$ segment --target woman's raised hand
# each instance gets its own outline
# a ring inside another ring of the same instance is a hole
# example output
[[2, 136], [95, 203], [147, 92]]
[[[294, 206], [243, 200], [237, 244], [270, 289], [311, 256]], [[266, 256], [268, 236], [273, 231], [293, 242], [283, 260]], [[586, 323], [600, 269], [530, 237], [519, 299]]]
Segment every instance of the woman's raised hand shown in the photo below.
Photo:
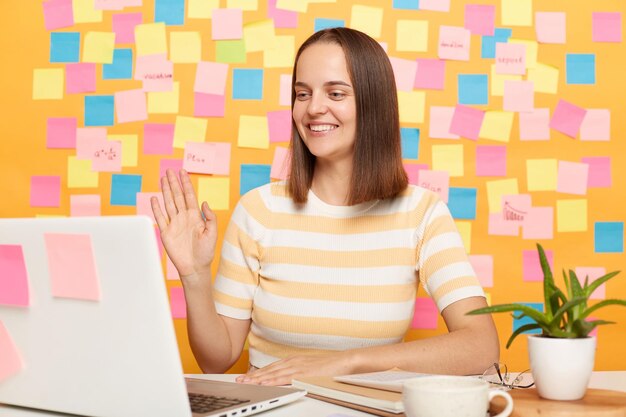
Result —
[[182, 279], [199, 274], [210, 272], [210, 267], [214, 257], [217, 237], [217, 230], [216, 217], [206, 202], [202, 203], [201, 214], [196, 196], [187, 171], [180, 170], [180, 184], [174, 170], [167, 169], [166, 176], [161, 178], [161, 183], [165, 209], [165, 214], [159, 205], [157, 198], [152, 198], [151, 203], [155, 218], [160, 230], [161, 238], [168, 255], [177, 269]]

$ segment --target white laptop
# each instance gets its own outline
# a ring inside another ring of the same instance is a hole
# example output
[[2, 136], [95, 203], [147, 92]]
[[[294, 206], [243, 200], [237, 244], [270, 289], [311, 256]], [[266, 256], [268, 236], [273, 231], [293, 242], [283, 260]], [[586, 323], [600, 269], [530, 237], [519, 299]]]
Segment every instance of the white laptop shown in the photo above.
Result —
[[[230, 417], [251, 415], [295, 400], [304, 395], [304, 391], [290, 388], [255, 386], [184, 378], [164, 281], [154, 226], [147, 216], [117, 216], [111, 217], [0, 219], [0, 267], [6, 270], [0, 272], [0, 310], [0, 338], [5, 350], [8, 342], [14, 347], [19, 367], [8, 375], [0, 376], [0, 403], [16, 406], [98, 417], [130, 416], [173, 417], [203, 416]], [[77, 265], [88, 266], [92, 254], [95, 273], [80, 273], [90, 281], [74, 294], [76, 286], [68, 288], [63, 272]], [[7, 283], [6, 276], [11, 273], [19, 280], [20, 256], [26, 269], [28, 298], [23, 285]], [[67, 251], [76, 241], [92, 249], [68, 259]], [[205, 411], [191, 412], [188, 394], [201, 399]]]

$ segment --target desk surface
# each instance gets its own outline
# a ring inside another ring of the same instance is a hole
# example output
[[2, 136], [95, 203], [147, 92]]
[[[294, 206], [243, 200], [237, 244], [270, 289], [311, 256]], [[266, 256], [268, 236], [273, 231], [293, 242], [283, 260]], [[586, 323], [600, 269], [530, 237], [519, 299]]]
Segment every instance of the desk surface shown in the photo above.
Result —
[[[371, 417], [371, 414], [361, 412], [351, 409], [339, 406], [305, 397], [292, 403], [273, 410], [268, 411], [258, 415], [265, 417], [284, 417], [303, 416], [328, 417], [334, 414], [340, 414], [344, 416], [357, 417]], [[589, 388], [593, 388], [615, 390], [626, 392], [626, 371], [599, 371], [593, 373], [589, 386]], [[45, 412], [0, 405], [0, 417], [59, 417], [63, 416], [76, 417], [63, 414]], [[233, 381], [236, 376], [232, 374], [220, 375], [192, 375], [195, 377], [217, 380]]]

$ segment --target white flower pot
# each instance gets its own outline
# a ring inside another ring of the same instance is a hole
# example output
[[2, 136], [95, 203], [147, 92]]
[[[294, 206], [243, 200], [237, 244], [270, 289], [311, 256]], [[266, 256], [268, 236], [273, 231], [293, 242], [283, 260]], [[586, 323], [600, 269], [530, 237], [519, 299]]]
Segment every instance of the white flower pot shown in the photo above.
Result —
[[566, 339], [542, 337], [538, 335], [528, 335], [528, 347], [531, 370], [538, 393], [543, 398], [555, 400], [576, 400], [582, 398], [585, 394], [594, 366], [596, 343], [596, 337], [573, 339]]

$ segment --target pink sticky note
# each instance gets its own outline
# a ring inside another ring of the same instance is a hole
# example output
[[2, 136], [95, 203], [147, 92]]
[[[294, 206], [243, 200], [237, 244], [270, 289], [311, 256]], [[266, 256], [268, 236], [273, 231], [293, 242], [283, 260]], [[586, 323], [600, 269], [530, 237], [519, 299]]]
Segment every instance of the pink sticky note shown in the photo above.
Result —
[[450, 128], [455, 111], [455, 107], [433, 106], [430, 108], [429, 125], [429, 138], [450, 139], [459, 139], [461, 136], [451, 133], [450, 132]]
[[30, 203], [31, 207], [60, 207], [61, 181], [59, 176], [31, 176]]
[[187, 317], [186, 308], [186, 302], [184, 294], [184, 291], [182, 287], [171, 287], [170, 290], [170, 305], [173, 318], [178, 319], [184, 319]]
[[271, 168], [270, 177], [276, 179], [283, 180], [287, 179], [290, 169], [290, 161], [289, 152], [288, 148], [280, 147], [276, 147], [272, 164]]
[[166, 276], [167, 280], [179, 280], [180, 278], [179, 274], [176, 268], [171, 260], [167, 254], [165, 255], [166, 261]]
[[425, 297], [416, 297], [414, 315], [412, 322], [411, 328], [418, 329], [436, 329], [438, 321], [439, 313], [436, 304], [431, 298]]
[[471, 35], [470, 31], [462, 27], [448, 26], [441, 25], [440, 27], [438, 43], [438, 57], [441, 59], [468, 61], [470, 56], [470, 47]]
[[70, 149], [76, 147], [77, 123], [76, 118], [47, 118], [47, 148], [52, 149]]
[[165, 124], [145, 123], [144, 127], [143, 150], [144, 154], [154, 154], [171, 155], [173, 152], [173, 145], [175, 124]]
[[22, 246], [16, 245], [0, 244], [0, 305], [7, 305], [23, 307], [29, 306], [29, 293], [28, 276]]
[[550, 140], [550, 131], [549, 127], [550, 119], [550, 110], [547, 108], [536, 108], [530, 112], [519, 112], [519, 124], [520, 140]]
[[273, 19], [275, 28], [296, 28], [298, 23], [298, 13], [292, 11], [277, 9], [276, 6], [276, 0], [268, 0], [267, 7], [267, 16], [272, 19]]
[[42, 4], [44, 17], [45, 28], [49, 31], [72, 26], [74, 25], [73, 8], [72, 0], [50, 0]]
[[551, 128], [571, 137], [575, 139], [581, 127], [581, 126], [587, 112], [584, 108], [579, 107], [573, 104], [561, 99], [557, 105], [549, 125]]
[[122, 10], [125, 6], [125, 0], [94, 0], [94, 10]]
[[135, 66], [134, 79], [143, 81], [143, 90], [146, 92], [161, 92], [173, 90], [173, 63], [166, 59], [166, 54], [156, 54], [152, 55], [145, 55], [137, 57]]
[[0, 358], [3, 358], [0, 362], [0, 383], [21, 371], [23, 367], [22, 359], [16, 346], [8, 331], [2, 321], [0, 321]]
[[151, 199], [152, 197], [156, 197], [162, 210], [164, 210], [164, 203], [163, 196], [161, 192], [138, 192], [136, 195], [136, 215], [143, 215], [149, 217], [152, 221], [154, 225], [156, 222], [153, 211], [152, 212]]
[[100, 144], [107, 140], [107, 132], [106, 128], [100, 127], [91, 127], [87, 128], [77, 128], [76, 139], [76, 153], [77, 159], [91, 159], [95, 148]]
[[456, 105], [450, 126], [450, 133], [456, 134], [477, 141], [485, 113], [483, 110], [477, 109], [463, 105]]
[[51, 289], [53, 297], [69, 298], [93, 301], [100, 301], [100, 290], [91, 238], [89, 234], [73, 234], [45, 233], [44, 238], [47, 254], [49, 274], [51, 283]]
[[96, 216], [101, 216], [101, 199], [100, 195], [96, 194], [90, 195], [70, 195], [70, 216], [73, 217]]
[[429, 166], [425, 164], [403, 164], [404, 169], [407, 174], [408, 178], [410, 184], [417, 185], [419, 184], [419, 174], [420, 170], [428, 170]]
[[393, 57], [389, 57], [393, 70], [397, 89], [401, 91], [413, 91], [417, 69], [417, 62], [413, 60], [399, 58]]
[[430, 89], [443, 90], [445, 83], [445, 60], [422, 58], [417, 58], [417, 69], [415, 77], [414, 88], [419, 89]]
[[114, 14], [112, 17], [112, 27], [113, 31], [116, 35], [115, 40], [115, 44], [122, 44], [135, 43], [135, 27], [142, 23], [142, 13], [124, 13], [122, 14]]
[[611, 117], [610, 110], [606, 109], [587, 109], [587, 112], [584, 117], [580, 129], [580, 137], [581, 141], [609, 141], [611, 136]]
[[197, 66], [194, 87], [194, 92], [219, 95], [225, 95], [226, 84], [228, 72], [228, 64], [212, 62], [199, 62]]
[[243, 35], [243, 11], [240, 9], [214, 9], [212, 12], [212, 40], [223, 40], [242, 39]]
[[502, 213], [490, 213], [488, 223], [488, 235], [505, 236], [519, 236], [519, 225], [516, 223], [507, 221], [503, 218]]
[[419, 10], [427, 10], [443, 12], [450, 12], [450, 0], [419, 0]]
[[292, 93], [291, 88], [292, 80], [292, 76], [288, 74], [280, 74], [280, 79], [279, 104], [285, 106], [291, 106], [291, 95]]
[[449, 173], [446, 171], [424, 170], [419, 170], [419, 186], [430, 190], [438, 194], [442, 200], [446, 203], [448, 202], [449, 190]]
[[471, 264], [482, 287], [493, 287], [493, 255], [469, 255], [468, 257]]
[[189, 172], [207, 174], [228, 175], [230, 171], [230, 167], [231, 143], [203, 142], [186, 142], [185, 144], [183, 168]]
[[495, 67], [495, 72], [498, 74], [509, 74], [522, 75], [526, 74], [526, 46], [522, 44], [508, 43], [496, 42]]
[[543, 239], [553, 239], [554, 233], [554, 207], [531, 207], [524, 219], [522, 226], [522, 235], [523, 239], [530, 239], [534, 240]]
[[506, 176], [506, 146], [488, 146], [478, 145], [476, 148], [476, 176]]
[[120, 91], [114, 93], [116, 118], [117, 123], [133, 122], [147, 120], [148, 116], [147, 109], [147, 100], [146, 95], [142, 89], [138, 89], [134, 90]]
[[195, 92], [194, 95], [194, 117], [223, 117], [225, 113], [225, 95], [208, 94]]
[[580, 195], [586, 195], [587, 191], [589, 166], [585, 163], [572, 162], [566, 161], [559, 161], [558, 166], [557, 189], [558, 192]]
[[505, 111], [530, 112], [534, 110], [534, 83], [530, 81], [504, 80], [504, 88], [503, 107]]
[[606, 188], [611, 187], [612, 183], [611, 172], [611, 157], [583, 157], [581, 161], [589, 166], [587, 187], [592, 188]]
[[[543, 281], [543, 274], [540, 263], [539, 255], [537, 250], [524, 250], [522, 255], [523, 269], [523, 281]], [[550, 266], [552, 271], [554, 271], [553, 262], [553, 251], [549, 250], [545, 250], [546, 257]]]
[[622, 42], [622, 12], [592, 12], [592, 21], [593, 33], [592, 38], [594, 42]]
[[166, 170], [171, 169], [177, 173], [183, 168], [183, 159], [160, 159], [160, 170], [159, 175], [158, 188], [161, 189], [160, 179], [166, 175]]
[[465, 28], [469, 30], [473, 34], [490, 36], [494, 36], [495, 22], [495, 6], [488, 5], [469, 4], [465, 6]]
[[122, 145], [120, 141], [112, 141], [106, 140], [104, 141], [100, 141], [96, 144], [94, 144], [93, 151], [91, 158], [92, 163], [91, 167], [94, 172], [120, 172], [122, 169]]
[[267, 112], [270, 142], [287, 142], [291, 140], [292, 119], [291, 110], [281, 110], [275, 111]]
[[502, 196], [502, 208], [501, 213], [505, 221], [511, 222], [515, 222], [519, 225], [522, 225], [526, 217], [532, 206], [532, 200], [530, 194], [519, 194], [515, 195], [508, 195]]
[[563, 12], [535, 12], [535, 28], [537, 41], [540, 43], [551, 44], [566, 44], [566, 14]]
[[66, 65], [66, 92], [69, 94], [96, 92], [96, 64], [92, 63], [70, 63]]
[[[606, 269], [603, 267], [575, 267], [575, 273], [578, 278], [582, 286], [588, 278], [588, 284], [594, 283], [593, 282], [606, 274]], [[606, 295], [605, 284], [602, 284], [591, 294], [590, 299], [605, 299]]]

